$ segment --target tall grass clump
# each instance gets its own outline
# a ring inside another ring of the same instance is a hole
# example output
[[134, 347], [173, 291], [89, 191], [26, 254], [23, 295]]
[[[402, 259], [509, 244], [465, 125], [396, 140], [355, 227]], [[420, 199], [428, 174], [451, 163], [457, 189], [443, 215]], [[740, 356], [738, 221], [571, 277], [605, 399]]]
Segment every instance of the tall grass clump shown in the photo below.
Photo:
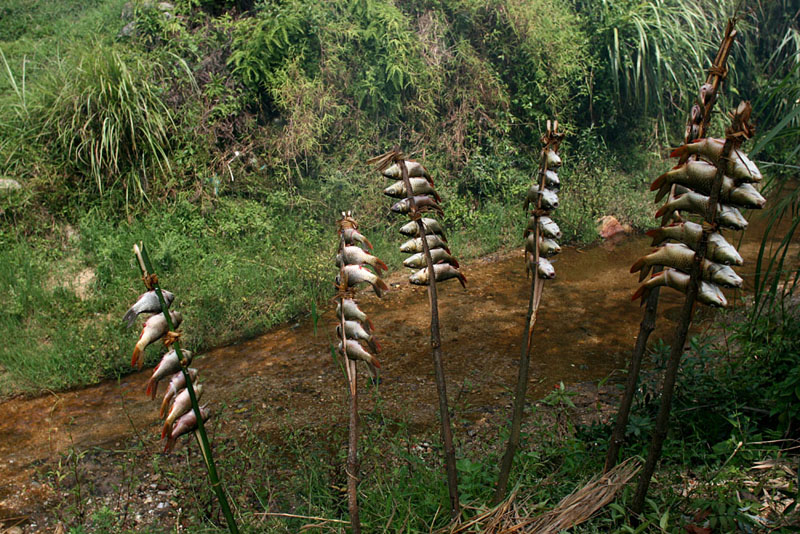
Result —
[[81, 186], [91, 186], [95, 194], [102, 196], [113, 190], [123, 189], [127, 200], [145, 198], [152, 174], [170, 174], [169, 154], [171, 149], [170, 138], [176, 127], [172, 112], [165, 102], [166, 92], [157, 81], [159, 66], [135, 58], [118, 48], [95, 45], [82, 51], [77, 58], [63, 61], [51, 73], [43, 88], [44, 94], [38, 110], [40, 129], [38, 136], [46, 143], [52, 141], [58, 148], [66, 168], [73, 173]]

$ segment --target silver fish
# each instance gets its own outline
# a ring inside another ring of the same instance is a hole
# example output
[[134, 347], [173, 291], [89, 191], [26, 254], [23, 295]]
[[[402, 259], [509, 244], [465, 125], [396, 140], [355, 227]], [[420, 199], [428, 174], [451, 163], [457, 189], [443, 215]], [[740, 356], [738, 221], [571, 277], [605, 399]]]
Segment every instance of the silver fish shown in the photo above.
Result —
[[[539, 250], [540, 256], [549, 257], [561, 253], [561, 247], [552, 239], [543, 237], [539, 239]], [[535, 254], [535, 247], [534, 234], [529, 234], [525, 242], [526, 251]]]
[[[682, 223], [674, 224], [650, 230], [645, 234], [653, 238], [652, 246], [658, 246], [668, 239], [675, 240], [685, 244], [696, 251], [702, 235], [702, 225], [687, 221]], [[712, 232], [708, 237], [706, 256], [712, 261], [726, 264], [743, 265], [743, 259], [734, 246], [728, 243], [720, 233]]]
[[[154, 399], [156, 395], [159, 381], [181, 370], [182, 362], [178, 357], [176, 350], [174, 349], [163, 355], [161, 360], [155, 368], [151, 377], [147, 382], [146, 391], [146, 395]], [[187, 366], [192, 362], [192, 352], [182, 349], [181, 352]]]
[[[631, 268], [630, 273], [640, 272], [639, 282], [643, 280], [654, 264], [673, 267], [687, 273], [691, 271], [694, 262], [695, 252], [689, 247], [681, 243], [676, 244], [667, 244], [657, 249], [652, 253], [638, 259]], [[702, 279], [727, 287], [741, 287], [743, 281], [730, 266], [719, 264], [704, 258], [702, 265]]]
[[[667, 268], [662, 271], [655, 274], [641, 286], [633, 295], [632, 300], [641, 298], [643, 304], [649, 294], [655, 287], [666, 286], [677, 290], [685, 294], [688, 291], [690, 276], [674, 269]], [[727, 306], [727, 301], [719, 288], [712, 283], [701, 281], [698, 290], [697, 298], [699, 302], [710, 306], [721, 307]]]
[[[686, 211], [700, 215], [705, 216], [709, 198], [696, 192], [689, 192], [677, 197], [663, 205], [656, 213], [656, 217], [670, 217], [674, 211]], [[745, 230], [748, 225], [747, 221], [736, 208], [725, 204], [720, 204], [717, 209], [716, 218], [716, 222], [722, 226], [738, 230]]]
[[[406, 253], [413, 253], [424, 252], [423, 246], [421, 238], [413, 238], [400, 245], [400, 251]], [[429, 249], [442, 248], [449, 253], [450, 251], [446, 243], [437, 235], [434, 234], [425, 236]]]
[[[437, 248], [435, 249], [430, 249], [431, 259], [434, 264], [443, 263], [448, 263], [458, 268], [459, 266], [459, 262], [445, 250], [441, 248]], [[427, 266], [424, 252], [419, 252], [409, 257], [403, 261], [403, 265], [410, 268], [414, 268], [418, 269]]]
[[367, 247], [371, 251], [373, 248], [372, 244], [360, 233], [356, 229], [352, 228], [345, 228], [342, 232], [344, 239], [345, 245], [353, 245], [356, 243], [360, 243]]
[[[142, 313], [154, 313], [161, 312], [161, 306], [156, 292], [153, 290], [140, 295], [136, 303], [128, 309], [123, 318], [127, 323], [128, 328], [132, 326], [137, 316]], [[167, 308], [171, 305], [174, 299], [174, 295], [168, 291], [162, 290], [162, 294], [164, 298]]]
[[557, 173], [554, 171], [549, 169], [545, 171], [545, 188], [551, 188], [557, 190], [560, 188], [560, 180]]
[[562, 166], [562, 161], [559, 155], [552, 149], [548, 149], [546, 154], [547, 164], [547, 168], [556, 168]]
[[[137, 366], [141, 369], [143, 362], [143, 358], [142, 354], [144, 350], [148, 345], [164, 336], [167, 332], [168, 326], [163, 313], [157, 313], [148, 318], [144, 324], [140, 338], [136, 344], [132, 355], [131, 366]], [[170, 311], [170, 316], [174, 327], [177, 329], [180, 325], [182, 321], [182, 315], [177, 311]]]
[[[426, 208], [429, 208], [437, 212], [441, 215], [443, 215], [443, 211], [440, 205], [432, 198], [426, 195], [420, 195], [412, 197], [417, 208], [420, 211]], [[399, 201], [391, 206], [391, 211], [397, 213], [407, 213], [411, 212], [411, 200], [407, 198]]]
[[[381, 278], [364, 267], [356, 265], [347, 265], [343, 268], [345, 276], [346, 284], [345, 290], [365, 281], [372, 285], [375, 292], [378, 297], [382, 297], [383, 291], [388, 291], [389, 288]], [[336, 275], [336, 285], [341, 285], [340, 275]]]
[[[427, 194], [432, 194], [438, 203], [441, 200], [438, 194], [435, 190], [425, 178], [408, 178], [414, 195]], [[385, 195], [396, 198], [405, 198], [407, 195], [407, 191], [403, 181], [400, 180], [387, 187], [383, 191]]]
[[[445, 241], [446, 239], [445, 233], [440, 223], [436, 219], [423, 217], [421, 218], [426, 234], [439, 234]], [[399, 232], [404, 235], [412, 237], [419, 237], [419, 226], [416, 221], [411, 221], [400, 228]]]
[[[452, 265], [445, 263], [441, 263], [433, 266], [434, 270], [434, 275], [437, 282], [447, 280], [453, 278], [458, 278], [463, 287], [466, 288], [466, 277]], [[411, 275], [410, 274], [409, 280], [412, 284], [419, 285], [428, 285], [428, 270], [427, 267], [417, 271]]]
[[[556, 223], [549, 217], [544, 216], [539, 218], [539, 229], [542, 236], [554, 239], [560, 239], [562, 236], [560, 229]], [[532, 232], [536, 223], [536, 217], [530, 217], [525, 232], [525, 238], [531, 232]]]
[[[368, 343], [372, 351], [377, 353], [381, 351], [380, 345], [371, 333], [367, 332], [359, 322], [355, 321], [349, 321], [345, 320], [345, 332], [347, 339], [362, 340]], [[341, 326], [339, 323], [336, 328], [337, 335], [341, 340]]]
[[[163, 398], [159, 413], [159, 418], [163, 419], [166, 417], [169, 404], [175, 396], [183, 390], [186, 386], [186, 380], [184, 374], [181, 372], [177, 372], [172, 377]], [[187, 369], [193, 384], [195, 381], [199, 370], [192, 368]]]
[[[739, 182], [757, 182], [761, 181], [763, 177], [760, 171], [754, 163], [742, 152], [738, 150], [732, 150], [729, 156], [727, 165], [725, 169], [724, 173]], [[725, 139], [703, 138], [677, 148], [670, 153], [670, 157], [678, 157], [682, 159], [691, 155], [696, 155], [716, 162], [721, 157]]]
[[[357, 320], [368, 324], [370, 330], [375, 329], [371, 321], [364, 312], [361, 311], [354, 300], [349, 298], [343, 299], [344, 309], [344, 316], [346, 320]], [[336, 315], [340, 319], [342, 315], [342, 304], [337, 302]]]
[[[192, 431], [197, 428], [197, 419], [194, 410], [190, 410], [177, 420], [168, 437], [164, 449], [164, 453], [170, 452], [173, 449], [176, 442], [179, 437]], [[210, 410], [207, 407], [207, 405], [202, 405], [200, 409], [201, 416], [204, 422], [210, 418], [211, 414]]]
[[[361, 360], [373, 365], [379, 369], [381, 366], [377, 358], [365, 350], [358, 341], [354, 340], [348, 339], [346, 343], [347, 351], [346, 349], [346, 354], [349, 359], [356, 360]], [[340, 353], [342, 353], [343, 345], [341, 340], [338, 347]]]
[[[161, 438], [164, 439], [167, 435], [174, 421], [178, 418], [192, 409], [191, 400], [188, 389], [184, 389], [176, 396], [169, 413], [163, 425]], [[199, 401], [203, 392], [203, 384], [193, 385], [196, 399]]]
[[359, 265], [368, 264], [375, 268], [379, 274], [381, 270], [388, 271], [388, 268], [384, 262], [375, 256], [368, 253], [359, 247], [353, 246], [344, 246], [344, 252], [337, 254], [335, 261], [336, 266], [340, 267], [342, 263], [342, 257], [344, 254], [345, 264], [350, 265]]
[[526, 211], [531, 203], [536, 207], [537, 199], [541, 194], [542, 201], [541, 204], [542, 209], [550, 210], [558, 208], [559, 203], [557, 194], [553, 191], [546, 189], [540, 193], [538, 184], [533, 184], [529, 189], [526, 197], [525, 206]]
[[[429, 175], [423, 166], [419, 162], [412, 160], [406, 160], [405, 162], [409, 177], [424, 177], [429, 178]], [[401, 179], [402, 176], [400, 168], [398, 164], [394, 163], [382, 172], [385, 177], [397, 179]]]
[[[556, 275], [555, 269], [550, 261], [543, 257], [540, 257], [537, 267], [537, 276], [542, 279], [554, 279]], [[534, 256], [531, 252], [526, 252], [527, 262], [527, 272], [530, 272], [533, 266], [534, 260]]]

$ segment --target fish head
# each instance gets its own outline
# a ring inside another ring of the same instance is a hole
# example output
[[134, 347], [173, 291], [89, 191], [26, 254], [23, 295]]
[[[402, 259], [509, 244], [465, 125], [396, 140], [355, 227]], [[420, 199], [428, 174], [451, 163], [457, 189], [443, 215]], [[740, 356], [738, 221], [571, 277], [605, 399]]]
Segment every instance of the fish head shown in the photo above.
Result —
[[730, 288], [738, 288], [742, 286], [743, 281], [729, 265], [713, 264], [709, 270], [710, 277], [712, 278], [721, 285]]
[[556, 274], [553, 266], [551, 262], [544, 258], [539, 258], [538, 272], [541, 277], [547, 279], [551, 279], [555, 278]]
[[409, 204], [407, 199], [404, 199], [397, 202], [391, 206], [390, 210], [395, 213], [407, 213]]
[[766, 199], [749, 183], [745, 183], [736, 188], [731, 191], [731, 201], [734, 203], [749, 209], [762, 209], [766, 203]]
[[389, 186], [384, 189], [384, 194], [390, 196], [394, 196], [401, 195], [403, 191], [404, 187], [403, 182], [396, 182]]
[[719, 288], [713, 284], [706, 282], [701, 282], [698, 295], [701, 301], [706, 304], [713, 307], [724, 307], [727, 305], [727, 301]]
[[541, 191], [543, 207], [548, 207], [553, 209], [558, 208], [559, 204], [558, 197], [556, 193], [548, 190]]
[[417, 285], [426, 285], [428, 276], [427, 268], [425, 268], [410, 274], [409, 279], [410, 283]]

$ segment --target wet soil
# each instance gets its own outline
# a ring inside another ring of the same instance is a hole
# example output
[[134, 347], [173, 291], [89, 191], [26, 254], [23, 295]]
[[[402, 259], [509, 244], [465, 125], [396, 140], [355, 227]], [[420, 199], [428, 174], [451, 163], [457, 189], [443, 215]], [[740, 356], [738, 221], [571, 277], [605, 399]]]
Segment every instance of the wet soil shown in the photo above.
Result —
[[[568, 385], [600, 380], [625, 367], [641, 320], [640, 304], [630, 298], [637, 286], [636, 277], [627, 271], [635, 260], [649, 249], [649, 239], [643, 236], [616, 236], [616, 242], [602, 242], [584, 249], [565, 247], [555, 263], [558, 278], [546, 284], [534, 338], [528, 398], [539, 399], [561, 381]], [[108, 381], [88, 388], [27, 399], [15, 399], [0, 403], [0, 528], [22, 518], [28, 532], [45, 523], [53, 490], [36, 477], [68, 450], [104, 449], [112, 459], [114, 450], [136, 438], [158, 447], [158, 403], [145, 398], [144, 389], [151, 368], [114, 381]], [[238, 345], [215, 349], [194, 360], [206, 387], [204, 402], [232, 406], [232, 416], [244, 419], [257, 408], [262, 417], [254, 423], [263, 435], [278, 432], [290, 411], [293, 423], [306, 427], [346, 424], [344, 374], [332, 361], [330, 346], [334, 327], [333, 312], [329, 309], [321, 319], [316, 332], [309, 317]], [[474, 420], [509, 409], [520, 353], [520, 344], [530, 288], [519, 249], [477, 259], [461, 267], [468, 280], [466, 291], [455, 280], [439, 284], [441, 332], [450, 401], [466, 406], [462, 417]], [[358, 292], [359, 305], [371, 318], [383, 349], [380, 355], [382, 370], [381, 394], [385, 410], [405, 416], [413, 428], [431, 430], [436, 424], [436, 396], [431, 362], [427, 289], [407, 284], [407, 272], [397, 272], [387, 280], [392, 289], [380, 300], [369, 289]], [[657, 327], [652, 338], [669, 340], [683, 296], [674, 291], [662, 291]], [[750, 230], [739, 248], [747, 264], [738, 270], [746, 281], [745, 294], [749, 294], [760, 232]], [[703, 328], [713, 313], [702, 309], [694, 328]], [[362, 396], [362, 409], [371, 409], [371, 395]], [[727, 291], [731, 303], [741, 295]], [[137, 334], [131, 333], [131, 348]], [[102, 479], [103, 468], [95, 475]]]

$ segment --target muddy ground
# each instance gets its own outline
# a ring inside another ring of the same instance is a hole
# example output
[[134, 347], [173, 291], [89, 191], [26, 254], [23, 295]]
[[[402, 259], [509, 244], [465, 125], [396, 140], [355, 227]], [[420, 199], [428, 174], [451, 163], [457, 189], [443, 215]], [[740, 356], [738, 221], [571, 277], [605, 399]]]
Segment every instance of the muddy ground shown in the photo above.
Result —
[[[68, 452], [93, 451], [85, 459], [96, 464], [89, 470], [96, 488], [107, 488], [106, 500], [113, 499], [115, 465], [140, 442], [147, 445], [139, 454], [148, 455], [159, 449], [158, 405], [143, 394], [151, 368], [81, 390], [48, 394], [37, 398], [8, 400], [0, 405], [0, 526], [18, 525], [25, 532], [53, 531], [58, 521], [51, 509], [61, 497], [54, 488], [53, 473], [67, 470], [57, 462]], [[639, 235], [580, 249], [565, 246], [555, 265], [559, 277], [546, 285], [535, 334], [528, 395], [531, 402], [542, 397], [561, 381], [580, 394], [574, 399], [581, 419], [607, 417], [618, 393], [613, 386], [631, 351], [641, 317], [640, 306], [629, 298], [637, 286], [636, 277], [628, 273], [629, 265], [648, 248], [649, 240]], [[463, 408], [454, 433], [462, 443], [496, 434], [498, 426], [510, 407], [530, 286], [519, 250], [513, 250], [478, 259], [462, 266], [469, 283], [465, 291], [455, 280], [439, 284], [441, 326], [449, 399]], [[291, 424], [307, 429], [346, 425], [346, 401], [343, 372], [332, 361], [330, 349], [334, 326], [332, 309], [326, 310], [315, 333], [310, 316], [238, 345], [215, 349], [194, 360], [206, 389], [204, 402], [227, 405], [226, 417], [249, 422], [267, 439], [284, 428], [291, 413]], [[405, 271], [387, 278], [392, 290], [380, 300], [369, 290], [359, 291], [359, 306], [371, 317], [383, 350], [380, 356], [383, 371], [380, 392], [385, 411], [402, 415], [420, 436], [435, 430], [437, 402], [430, 357], [427, 289], [407, 284]], [[675, 291], [663, 291], [660, 307], [661, 318], [652, 339], [668, 338], [683, 298]], [[140, 488], [144, 504], [169, 510], [172, 494], [156, 480], [146, 480]], [[751, 268], [757, 251], [755, 241], [744, 242], [740, 250]], [[702, 312], [695, 328], [707, 328], [711, 314]], [[371, 393], [362, 396], [362, 411], [372, 409]], [[598, 390], [596, 381], [610, 377], [608, 384]], [[138, 334], [131, 330], [131, 350]], [[131, 511], [133, 520], [143, 512]]]

